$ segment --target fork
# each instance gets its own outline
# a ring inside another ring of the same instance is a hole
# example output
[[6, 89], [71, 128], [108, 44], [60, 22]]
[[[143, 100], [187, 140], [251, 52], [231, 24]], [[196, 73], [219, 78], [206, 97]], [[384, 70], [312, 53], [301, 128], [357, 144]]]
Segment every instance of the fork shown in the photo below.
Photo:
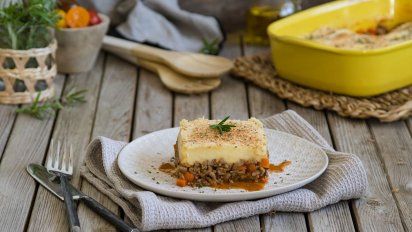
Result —
[[68, 152], [66, 143], [61, 155], [61, 145], [60, 141], [57, 141], [57, 148], [55, 153], [53, 153], [54, 147], [54, 142], [52, 138], [50, 147], [51, 153], [47, 160], [46, 167], [49, 172], [54, 174], [60, 178], [60, 183], [63, 194], [70, 225], [71, 232], [80, 232], [80, 225], [77, 213], [71, 192], [69, 188], [69, 179], [73, 173], [73, 167], [72, 159], [73, 155], [72, 148], [71, 144]]

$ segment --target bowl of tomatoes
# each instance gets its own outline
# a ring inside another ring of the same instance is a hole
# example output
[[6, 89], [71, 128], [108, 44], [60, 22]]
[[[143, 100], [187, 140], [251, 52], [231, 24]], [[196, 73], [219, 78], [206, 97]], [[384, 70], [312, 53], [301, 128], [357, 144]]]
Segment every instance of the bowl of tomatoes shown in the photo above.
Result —
[[58, 44], [56, 55], [57, 70], [62, 73], [78, 73], [90, 71], [93, 67], [102, 44], [102, 41], [108, 29], [111, 20], [105, 15], [101, 14], [78, 5], [74, 5], [66, 10], [59, 9], [58, 12], [60, 18], [56, 26], [57, 28], [55, 33]]

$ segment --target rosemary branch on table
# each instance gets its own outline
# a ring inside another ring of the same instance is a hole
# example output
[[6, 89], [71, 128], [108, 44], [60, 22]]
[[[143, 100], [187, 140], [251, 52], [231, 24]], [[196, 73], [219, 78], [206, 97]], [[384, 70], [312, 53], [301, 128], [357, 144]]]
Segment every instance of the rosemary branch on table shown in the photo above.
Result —
[[210, 128], [215, 129], [217, 129], [221, 135], [222, 134], [225, 132], [229, 132], [230, 131], [232, 127], [236, 127], [235, 125], [225, 124], [224, 123], [228, 120], [230, 116], [225, 117], [222, 121], [221, 120], [218, 124], [214, 124], [210, 125]]
[[42, 120], [49, 116], [54, 115], [55, 111], [63, 109], [66, 106], [71, 106], [77, 103], [82, 103], [86, 102], [84, 94], [87, 90], [83, 90], [77, 91], [74, 87], [60, 100], [56, 98], [54, 99], [48, 100], [44, 102], [40, 102], [41, 92], [37, 94], [32, 104], [18, 109], [17, 108], [16, 113], [21, 113], [26, 114], [38, 119]]
[[218, 39], [215, 39], [211, 41], [209, 41], [205, 39], [203, 39], [203, 46], [200, 51], [202, 53], [212, 55], [218, 55], [219, 51], [219, 43]]
[[85, 89], [81, 89], [83, 90], [76, 91], [76, 88], [72, 88], [62, 99], [62, 103], [65, 105], [67, 105], [71, 106], [77, 103], [82, 103], [86, 102], [84, 94], [85, 93], [88, 91]]
[[17, 109], [16, 112], [19, 113], [27, 114], [38, 119], [43, 119], [51, 115], [57, 110], [62, 109], [63, 107], [60, 102], [56, 99], [42, 103], [40, 101], [41, 92], [39, 92], [31, 105]]

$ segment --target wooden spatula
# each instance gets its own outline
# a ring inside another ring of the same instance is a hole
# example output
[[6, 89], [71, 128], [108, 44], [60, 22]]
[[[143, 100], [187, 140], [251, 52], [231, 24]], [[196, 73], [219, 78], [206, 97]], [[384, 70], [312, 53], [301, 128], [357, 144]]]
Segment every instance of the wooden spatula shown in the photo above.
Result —
[[213, 79], [230, 71], [233, 66], [233, 62], [227, 58], [196, 53], [182, 52], [170, 51], [152, 47], [109, 36], [105, 36], [103, 40], [103, 49], [109, 49], [112, 51], [116, 51], [117, 54], [123, 54], [136, 57], [150, 61], [163, 64], [178, 72], [182, 73], [188, 77], [203, 78], [211, 78]]
[[132, 63], [143, 67], [151, 71], [156, 73], [160, 78], [162, 82], [165, 86], [171, 90], [179, 93], [190, 94], [194, 94], [208, 92], [216, 88], [220, 85], [221, 81], [219, 78], [207, 79], [199, 79], [189, 78], [182, 74], [176, 72], [163, 65], [148, 61], [144, 60], [131, 56], [114, 52], [111, 52], [116, 55]]

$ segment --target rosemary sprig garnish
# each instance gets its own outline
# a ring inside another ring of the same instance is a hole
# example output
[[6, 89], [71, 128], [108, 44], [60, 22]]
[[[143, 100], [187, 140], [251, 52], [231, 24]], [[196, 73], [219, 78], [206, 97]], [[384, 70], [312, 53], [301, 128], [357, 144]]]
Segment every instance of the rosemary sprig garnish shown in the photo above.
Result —
[[82, 103], [86, 102], [84, 94], [85, 93], [88, 91], [85, 89], [81, 89], [83, 90], [76, 91], [76, 88], [72, 88], [62, 99], [62, 103], [65, 105], [71, 106], [77, 103]]
[[221, 135], [222, 134], [225, 132], [229, 132], [230, 131], [232, 127], [236, 127], [235, 125], [225, 124], [224, 123], [228, 120], [230, 116], [225, 117], [222, 121], [221, 120], [218, 124], [214, 124], [210, 125], [210, 128], [215, 129], [217, 129]]
[[60, 100], [56, 98], [54, 99], [48, 100], [42, 103], [40, 101], [41, 91], [37, 94], [32, 104], [18, 109], [17, 108], [16, 112], [26, 114], [41, 120], [49, 116], [53, 115], [56, 111], [64, 108], [64, 106], [71, 106], [77, 103], [82, 103], [86, 102], [84, 94], [87, 90], [83, 90], [77, 91], [74, 87]]

